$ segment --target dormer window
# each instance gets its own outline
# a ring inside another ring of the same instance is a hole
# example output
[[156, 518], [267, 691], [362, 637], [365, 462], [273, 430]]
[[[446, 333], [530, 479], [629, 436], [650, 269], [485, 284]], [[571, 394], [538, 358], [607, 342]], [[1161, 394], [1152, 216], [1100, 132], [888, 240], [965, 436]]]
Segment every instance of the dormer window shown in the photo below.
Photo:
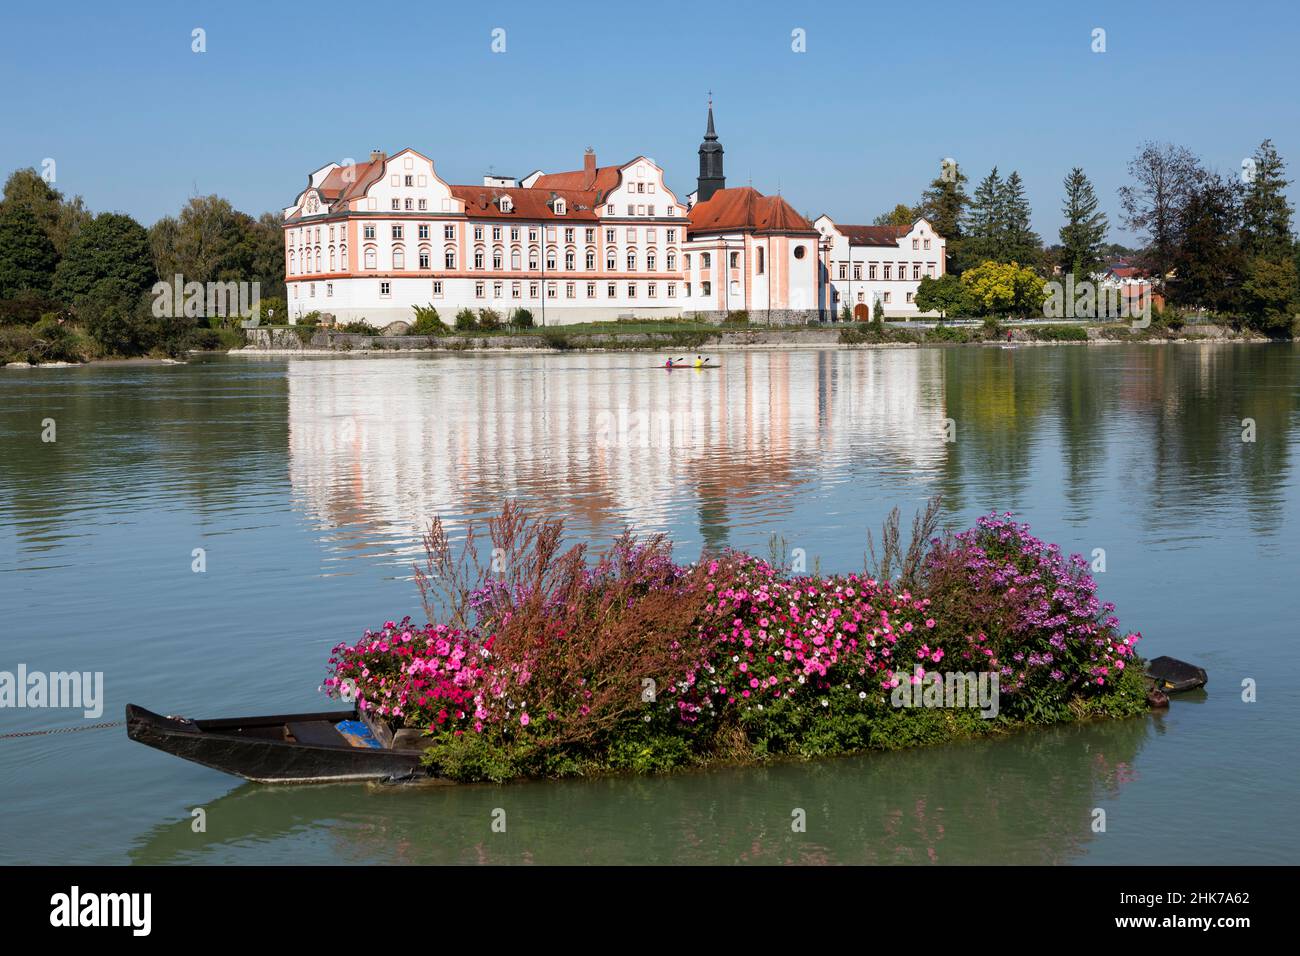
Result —
[[513, 208], [513, 203], [511, 197], [507, 195], [500, 196], [499, 204], [499, 208], [502, 213], [510, 213]]
[[561, 216], [566, 214], [566, 203], [564, 199], [560, 198], [556, 198], [553, 203], [553, 211], [556, 216]]

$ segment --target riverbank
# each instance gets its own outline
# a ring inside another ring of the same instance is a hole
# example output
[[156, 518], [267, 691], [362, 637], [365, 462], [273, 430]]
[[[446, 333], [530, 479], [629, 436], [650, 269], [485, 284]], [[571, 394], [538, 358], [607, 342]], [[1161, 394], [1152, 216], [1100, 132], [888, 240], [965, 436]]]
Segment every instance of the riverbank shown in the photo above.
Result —
[[248, 346], [230, 351], [232, 355], [267, 355], [394, 354], [416, 352], [504, 352], [524, 354], [575, 351], [664, 351], [686, 353], [701, 351], [749, 351], [842, 348], [913, 348], [923, 346], [1032, 346], [1065, 344], [1098, 345], [1131, 343], [1172, 344], [1219, 342], [1265, 343], [1273, 340], [1253, 331], [1218, 325], [1188, 325], [1179, 329], [1159, 328], [1134, 329], [1125, 324], [1084, 326], [1061, 324], [1002, 326], [863, 327], [762, 328], [620, 332], [574, 332], [559, 328], [534, 333], [520, 332], [487, 335], [455, 334], [436, 336], [387, 336], [292, 327], [247, 329]]

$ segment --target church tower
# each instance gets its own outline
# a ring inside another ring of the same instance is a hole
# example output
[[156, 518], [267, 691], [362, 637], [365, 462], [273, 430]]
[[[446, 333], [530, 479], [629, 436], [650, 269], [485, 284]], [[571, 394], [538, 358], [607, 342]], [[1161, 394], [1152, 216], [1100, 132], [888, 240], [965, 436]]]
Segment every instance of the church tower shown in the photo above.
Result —
[[725, 177], [723, 169], [723, 148], [715, 131], [711, 96], [708, 110], [707, 127], [704, 139], [699, 148], [699, 172], [696, 201], [700, 203], [707, 201], [717, 190], [725, 188]]

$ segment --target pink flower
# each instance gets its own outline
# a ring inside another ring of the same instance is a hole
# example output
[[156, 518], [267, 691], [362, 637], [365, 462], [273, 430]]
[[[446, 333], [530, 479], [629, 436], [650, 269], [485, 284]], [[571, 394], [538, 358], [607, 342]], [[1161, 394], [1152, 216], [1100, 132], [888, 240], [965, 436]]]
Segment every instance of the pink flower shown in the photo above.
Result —
[[530, 722], [530, 716], [525, 712], [521, 714], [519, 720], [521, 725], [527, 727]]

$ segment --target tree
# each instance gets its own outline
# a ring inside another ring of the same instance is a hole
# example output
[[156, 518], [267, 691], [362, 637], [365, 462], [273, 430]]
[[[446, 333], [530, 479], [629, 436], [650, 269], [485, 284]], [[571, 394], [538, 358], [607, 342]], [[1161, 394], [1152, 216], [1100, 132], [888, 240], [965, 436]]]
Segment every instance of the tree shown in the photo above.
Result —
[[998, 243], [996, 259], [1002, 262], [1015, 262], [1024, 265], [1035, 265], [1041, 260], [1041, 240], [1031, 227], [1031, 209], [1024, 192], [1023, 183], [1017, 171], [1013, 171], [1002, 185], [997, 205], [1000, 217]]
[[129, 216], [115, 213], [102, 213], [78, 233], [68, 247], [67, 254], [59, 263], [54, 275], [53, 294], [68, 303], [75, 303], [85, 296], [102, 279], [120, 279], [138, 294], [153, 285], [156, 279], [148, 234], [142, 226]]
[[80, 196], [65, 201], [62, 193], [50, 186], [34, 168], [19, 169], [11, 174], [5, 184], [2, 202], [6, 205], [20, 206], [29, 210], [53, 244], [58, 255], [62, 256], [76, 233], [90, 221], [92, 217]]
[[1034, 270], [1014, 262], [1006, 263], [987, 261], [962, 273], [961, 283], [971, 305], [977, 313], [987, 315], [1040, 314], [1047, 295], [1044, 281]]
[[164, 217], [150, 229], [150, 241], [157, 273], [163, 281], [171, 281], [174, 275], [180, 274], [185, 282], [238, 281], [255, 281], [255, 248], [248, 238], [255, 224], [251, 217], [234, 209], [228, 201], [215, 195], [192, 198], [176, 217]]
[[924, 312], [937, 311], [942, 318], [961, 314], [971, 310], [960, 277], [949, 273], [936, 279], [929, 276], [922, 276], [914, 300], [918, 310]]
[[987, 261], [998, 261], [998, 248], [1002, 235], [1003, 212], [1001, 207], [1003, 186], [996, 165], [976, 188], [965, 221], [961, 261], [963, 270]]
[[76, 310], [77, 318], [81, 321], [90, 337], [108, 354], [125, 355], [139, 354], [149, 346], [153, 337], [152, 319], [147, 303], [131, 283], [120, 278], [105, 278], [96, 283], [82, 299]]
[[1065, 221], [1059, 232], [1061, 245], [1057, 258], [1063, 271], [1071, 272], [1079, 279], [1086, 279], [1099, 270], [1102, 263], [1102, 250], [1108, 228], [1107, 216], [1098, 210], [1098, 200], [1094, 189], [1081, 167], [1074, 167], [1064, 180], [1065, 196], [1063, 210]]
[[0, 206], [0, 299], [9, 299], [23, 292], [48, 293], [58, 258], [54, 245], [29, 206], [6, 203]]
[[1242, 189], [1236, 180], [1213, 172], [1198, 170], [1185, 191], [1175, 224], [1173, 253], [1170, 264], [1176, 275], [1167, 284], [1173, 304], [1228, 313], [1242, 311], [1241, 289], [1246, 268], [1246, 256], [1241, 241]]
[[1243, 226], [1248, 253], [1253, 256], [1265, 255], [1276, 258], [1289, 255], [1293, 241], [1292, 232], [1292, 208], [1284, 192], [1290, 183], [1285, 177], [1285, 165], [1270, 140], [1265, 139], [1256, 150], [1252, 158], [1243, 201]]
[[963, 221], [970, 199], [964, 188], [967, 178], [956, 164], [946, 164], [941, 173], [923, 193], [915, 211], [919, 217], [927, 220], [938, 235], [946, 239], [946, 253], [948, 260], [944, 272], [948, 272], [960, 262], [960, 252], [963, 239]]
[[919, 217], [916, 210], [900, 202], [890, 212], [879, 215], [874, 219], [874, 224], [878, 226], [911, 226]]
[[1252, 324], [1260, 330], [1272, 333], [1285, 333], [1291, 329], [1296, 307], [1297, 285], [1297, 274], [1294, 260], [1289, 258], [1278, 259], [1261, 256], [1256, 256], [1248, 261], [1243, 286], [1245, 306], [1252, 316]]
[[1162, 284], [1172, 267], [1177, 250], [1180, 217], [1199, 170], [1199, 162], [1187, 149], [1171, 144], [1148, 142], [1128, 165], [1128, 170], [1135, 182], [1119, 189], [1123, 223], [1128, 229], [1145, 234], [1148, 242], [1143, 258]]

